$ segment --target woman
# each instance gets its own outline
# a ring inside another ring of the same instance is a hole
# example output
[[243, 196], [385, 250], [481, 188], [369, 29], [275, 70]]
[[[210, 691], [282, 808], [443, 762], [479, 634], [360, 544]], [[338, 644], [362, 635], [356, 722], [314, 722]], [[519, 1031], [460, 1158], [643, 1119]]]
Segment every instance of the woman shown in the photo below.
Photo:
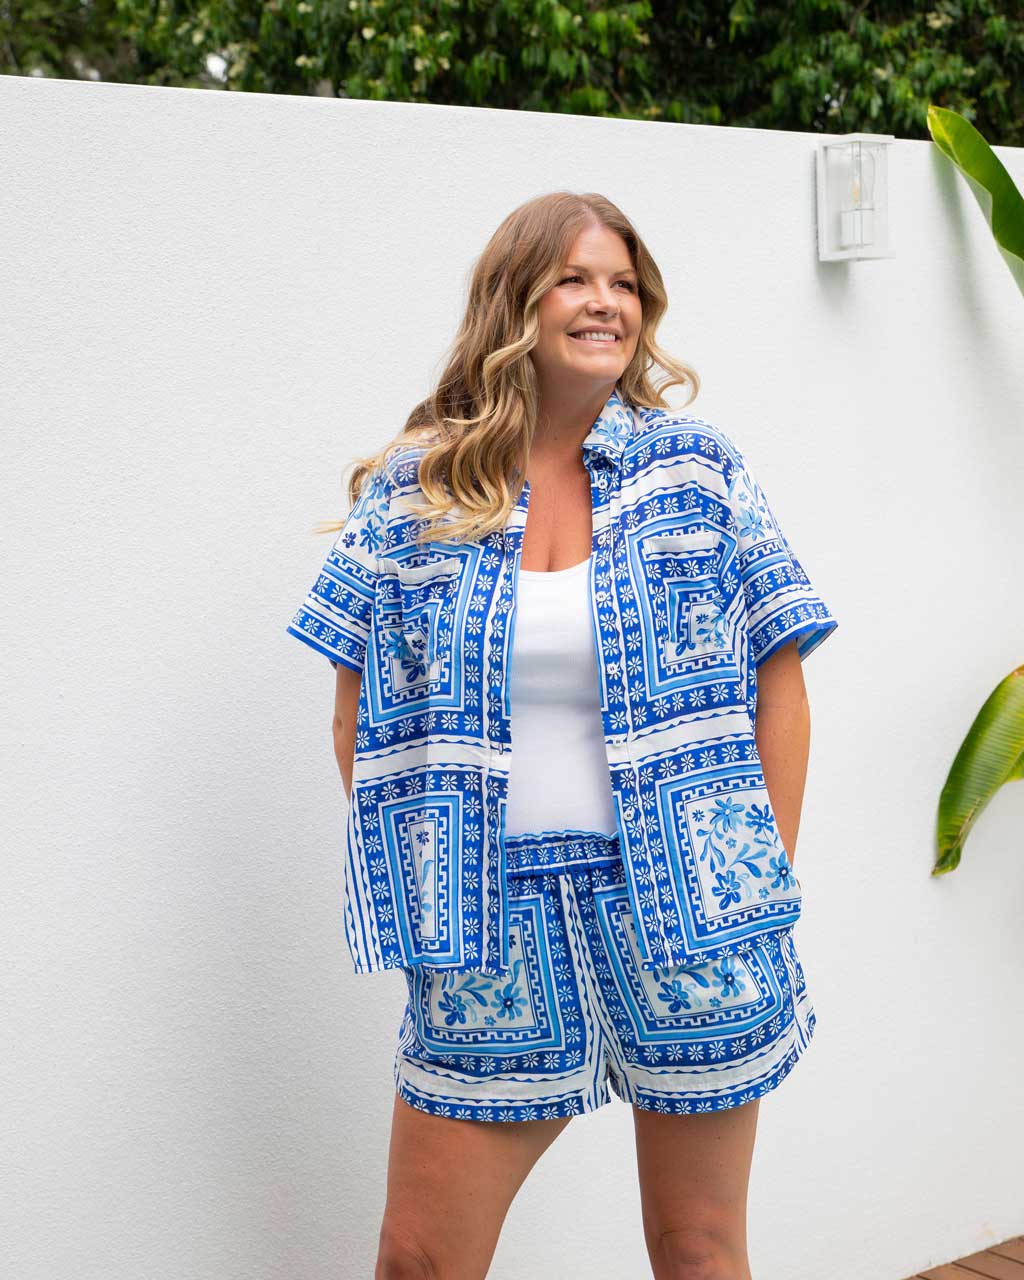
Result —
[[[526, 202], [500, 225], [473, 270], [465, 317], [440, 384], [392, 444], [355, 467], [349, 512], [320, 575], [288, 629], [336, 666], [335, 750], [349, 799], [345, 930], [357, 973], [402, 968], [409, 993], [394, 1060], [395, 1097], [385, 1209], [375, 1276], [485, 1277], [510, 1202], [535, 1162], [574, 1115], [595, 1110], [615, 1095], [633, 1105], [645, 1236], [654, 1275], [748, 1278], [746, 1195], [760, 1097], [783, 1081], [811, 1039], [815, 1020], [792, 935], [803, 897], [792, 867], [807, 761], [810, 724], [800, 662], [838, 626], [787, 543], [744, 456], [722, 429], [664, 403], [661, 388], [699, 379], [654, 341], [668, 301], [658, 268], [628, 218], [603, 196], [558, 192]], [[655, 362], [674, 376], [656, 390], [647, 377]]]

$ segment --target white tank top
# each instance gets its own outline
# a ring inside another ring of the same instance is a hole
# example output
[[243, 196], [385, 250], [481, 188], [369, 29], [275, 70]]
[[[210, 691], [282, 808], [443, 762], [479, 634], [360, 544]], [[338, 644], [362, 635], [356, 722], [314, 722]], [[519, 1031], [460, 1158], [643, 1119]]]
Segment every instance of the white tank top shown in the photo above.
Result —
[[600, 707], [599, 677], [589, 598], [589, 574], [591, 559], [558, 571], [519, 571], [510, 683], [512, 752], [505, 835], [537, 834], [571, 829], [613, 835], [617, 830]]

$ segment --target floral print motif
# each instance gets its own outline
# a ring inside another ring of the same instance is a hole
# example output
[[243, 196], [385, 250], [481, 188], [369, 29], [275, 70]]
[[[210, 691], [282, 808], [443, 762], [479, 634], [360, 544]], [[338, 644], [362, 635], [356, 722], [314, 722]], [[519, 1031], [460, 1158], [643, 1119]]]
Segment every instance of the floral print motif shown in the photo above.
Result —
[[427, 637], [421, 626], [406, 626], [400, 633], [399, 656], [402, 667], [410, 680], [426, 678], [428, 668]]
[[690, 819], [695, 833], [698, 861], [706, 866], [705, 878], [717, 900], [720, 911], [755, 898], [755, 881], [763, 881], [770, 889], [794, 894], [800, 889], [790, 867], [786, 853], [779, 844], [774, 817], [769, 808], [739, 802], [727, 796], [716, 798], [710, 810], [698, 804], [690, 810]]
[[[427, 920], [433, 912], [434, 905], [430, 891], [431, 875], [434, 864], [434, 857], [424, 856], [420, 859], [418, 878], [420, 915], [422, 919]], [[419, 848], [425, 855], [426, 851], [432, 849], [433, 845], [430, 835], [426, 830], [420, 829], [415, 832], [413, 838]]]
[[728, 647], [729, 642], [728, 623], [722, 604], [721, 597], [716, 594], [708, 599], [691, 603], [687, 612], [687, 619], [690, 623], [689, 632], [683, 631], [687, 649], [698, 650], [706, 648], [722, 651]]
[[461, 975], [445, 974], [442, 980], [442, 994], [438, 1001], [438, 1007], [444, 1013], [446, 1025], [450, 1026], [457, 1022], [464, 1025], [471, 1021], [479, 1021], [478, 1008], [494, 1010], [484, 1020], [487, 1025], [494, 1025], [496, 1021], [504, 1019], [510, 1023], [521, 1017], [526, 1007], [526, 997], [519, 987], [518, 979], [523, 963], [522, 958], [512, 964], [512, 978], [508, 981], [484, 977], [483, 975]]
[[[742, 972], [735, 956], [725, 956], [718, 962], [708, 962], [703, 966], [691, 969], [678, 969], [673, 977], [660, 982], [659, 998], [667, 1004], [667, 1012], [672, 1014], [695, 1008], [692, 997], [699, 987], [709, 991], [713, 980], [718, 983], [716, 1005], [740, 997], [746, 990]], [[712, 973], [712, 980], [705, 974], [708, 969]]]

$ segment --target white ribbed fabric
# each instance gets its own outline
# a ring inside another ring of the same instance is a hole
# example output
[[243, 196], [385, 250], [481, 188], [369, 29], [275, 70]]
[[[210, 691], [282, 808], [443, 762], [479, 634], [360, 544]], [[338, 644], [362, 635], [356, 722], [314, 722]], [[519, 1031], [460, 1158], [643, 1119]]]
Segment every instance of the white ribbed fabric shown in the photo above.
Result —
[[511, 665], [511, 735], [515, 748], [509, 782], [506, 835], [518, 835], [575, 829], [612, 835], [617, 831], [600, 707], [599, 677], [589, 598], [589, 559], [559, 571], [527, 571], [520, 568]]

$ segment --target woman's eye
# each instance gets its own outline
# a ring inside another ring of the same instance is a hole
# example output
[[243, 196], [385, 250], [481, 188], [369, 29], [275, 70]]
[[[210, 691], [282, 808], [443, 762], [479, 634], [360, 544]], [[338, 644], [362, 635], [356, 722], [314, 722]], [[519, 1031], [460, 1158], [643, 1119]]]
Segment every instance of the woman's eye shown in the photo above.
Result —
[[[582, 277], [578, 275], [573, 275], [563, 279], [558, 283], [562, 284], [574, 281], [578, 281], [582, 280]], [[635, 292], [635, 288], [631, 282], [626, 280], [617, 282], [625, 285], [631, 292]]]

